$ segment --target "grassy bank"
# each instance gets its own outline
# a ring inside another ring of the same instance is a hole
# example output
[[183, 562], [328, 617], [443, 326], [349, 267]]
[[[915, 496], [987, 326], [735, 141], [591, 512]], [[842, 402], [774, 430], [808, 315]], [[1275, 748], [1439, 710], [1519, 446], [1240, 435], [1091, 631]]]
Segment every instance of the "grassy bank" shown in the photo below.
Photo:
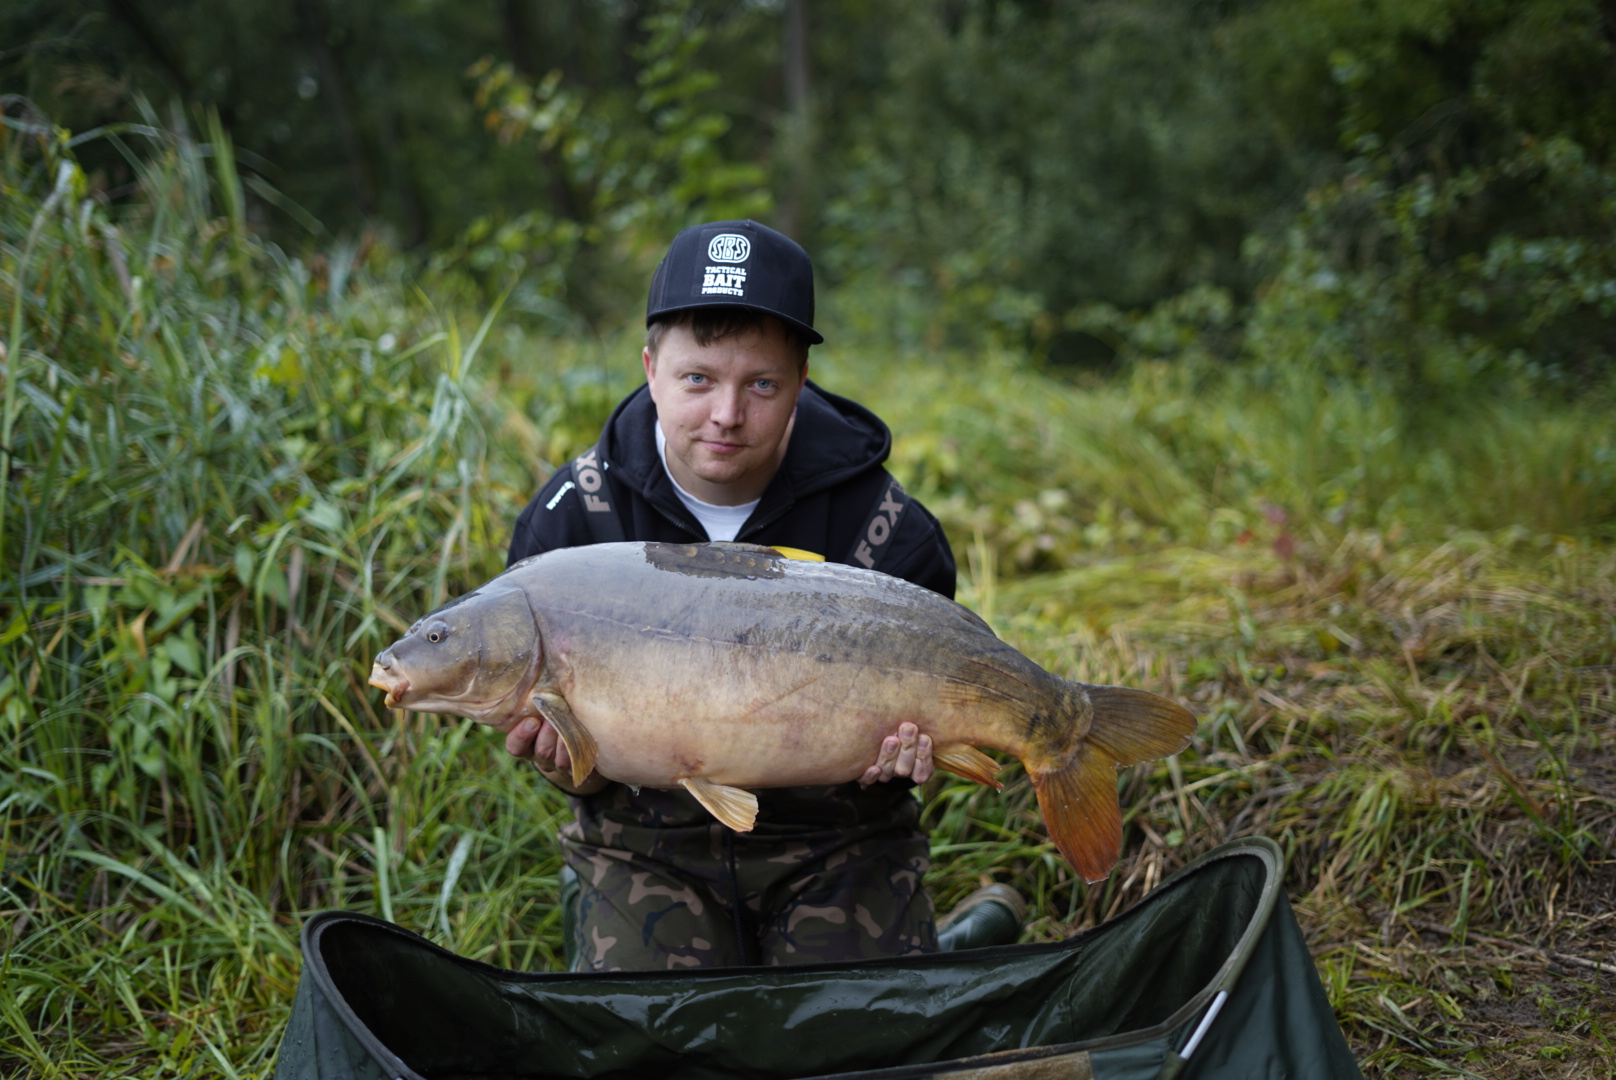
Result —
[[[150, 131], [120, 136], [145, 143], [138, 211], [114, 216], [92, 201], [55, 133], [6, 131], [0, 267], [7, 478], [0, 530], [0, 803], [2, 807], [0, 1069], [8, 1076], [267, 1074], [296, 981], [298, 920], [328, 906], [377, 912], [484, 961], [534, 969], [557, 964], [554, 833], [565, 806], [472, 725], [385, 711], [363, 680], [371, 657], [421, 611], [498, 570], [509, 521], [552, 463], [584, 447], [633, 373], [633, 345], [540, 340], [490, 312], [435, 307], [386, 253], [356, 245], [297, 260], [251, 238], [228, 155]], [[1073, 880], [1045, 839], [1023, 782], [1002, 796], [939, 780], [925, 790], [937, 855], [930, 885], [945, 906], [986, 877], [1012, 881], [1036, 900], [1033, 937], [1054, 937], [1111, 915], [1185, 861], [1230, 836], [1261, 832], [1286, 845], [1289, 886], [1344, 1027], [1374, 1076], [1417, 1068], [1488, 1075], [1604, 1075], [1616, 970], [1616, 667], [1616, 459], [1598, 400], [1572, 406], [1515, 394], [1418, 404], [1290, 357], [1238, 370], [1140, 364], [1122, 379], [1079, 387], [1013, 358], [935, 358], [873, 340], [816, 358], [816, 378], [874, 404], [898, 429], [897, 473], [944, 518], [962, 560], [962, 597], [1023, 649], [1062, 674], [1150, 687], [1188, 700], [1203, 719], [1192, 751], [1124, 778], [1128, 850], [1112, 880], [1092, 889]]]

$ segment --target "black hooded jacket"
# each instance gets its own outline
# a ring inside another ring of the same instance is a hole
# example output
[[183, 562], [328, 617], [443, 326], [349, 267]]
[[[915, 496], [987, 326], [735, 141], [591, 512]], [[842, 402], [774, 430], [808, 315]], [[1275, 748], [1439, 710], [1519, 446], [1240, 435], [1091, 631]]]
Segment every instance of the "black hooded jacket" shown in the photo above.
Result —
[[[822, 555], [828, 560], [853, 565], [871, 515], [893, 480], [883, 467], [892, 443], [888, 427], [871, 412], [854, 402], [819, 389], [810, 381], [799, 398], [795, 424], [784, 461], [735, 541], [792, 547]], [[709, 540], [702, 527], [682, 504], [658, 454], [654, 436], [655, 406], [643, 385], [621, 402], [606, 423], [599, 443], [609, 495], [627, 540], [691, 543]], [[545, 551], [594, 543], [575, 479], [573, 462], [558, 470], [519, 516], [509, 550], [509, 564]], [[896, 530], [886, 542], [878, 569], [953, 598], [956, 570], [951, 548], [938, 522], [919, 502], [911, 499], [898, 517]]]
[[[735, 540], [796, 548], [855, 566], [866, 524], [893, 480], [882, 465], [890, 449], [890, 430], [871, 412], [852, 401], [820, 390], [810, 382], [799, 397], [792, 435], [783, 463]], [[655, 405], [643, 385], [618, 405], [605, 425], [599, 444], [608, 495], [627, 540], [684, 543], [708, 541], [705, 531], [680, 501], [654, 444]], [[788, 836], [790, 832], [881, 821], [900, 831], [917, 831], [918, 804], [907, 795], [913, 783], [897, 779], [865, 789], [853, 782], [832, 788], [770, 789], [759, 792], [759, 835]], [[575, 462], [558, 469], [518, 518], [508, 556], [509, 564], [549, 550], [595, 543], [576, 481]], [[885, 544], [878, 569], [953, 598], [957, 571], [951, 549], [939, 523], [918, 501], [910, 499]], [[667, 827], [711, 821], [710, 815], [685, 791], [646, 789], [629, 794], [615, 783], [599, 794], [570, 799], [581, 823], [607, 813], [622, 822]]]

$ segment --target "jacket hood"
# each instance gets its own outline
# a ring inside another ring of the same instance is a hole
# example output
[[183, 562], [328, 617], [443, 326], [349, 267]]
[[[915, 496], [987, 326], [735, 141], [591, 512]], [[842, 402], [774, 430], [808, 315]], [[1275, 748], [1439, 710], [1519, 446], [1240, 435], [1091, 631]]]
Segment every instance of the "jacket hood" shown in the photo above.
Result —
[[[837, 485], [862, 472], [881, 466], [890, 452], [891, 432], [875, 414], [849, 399], [824, 391], [809, 380], [798, 400], [795, 424], [785, 458], [762, 498], [758, 514]], [[655, 446], [654, 427], [657, 412], [646, 385], [642, 385], [619, 404], [605, 426], [600, 446], [616, 479], [659, 503], [677, 499]]]

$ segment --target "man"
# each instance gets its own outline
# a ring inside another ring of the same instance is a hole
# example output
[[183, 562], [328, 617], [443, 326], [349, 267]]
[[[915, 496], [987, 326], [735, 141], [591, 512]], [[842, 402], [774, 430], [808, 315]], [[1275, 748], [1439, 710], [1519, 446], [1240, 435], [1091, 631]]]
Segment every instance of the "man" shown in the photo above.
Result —
[[[824, 339], [813, 328], [812, 266], [802, 248], [776, 231], [746, 220], [696, 226], [678, 234], [653, 279], [647, 308], [646, 383], [615, 409], [596, 447], [554, 475], [519, 517], [509, 551], [510, 563], [555, 548], [624, 539], [669, 542], [736, 541], [778, 546], [794, 557], [829, 559], [879, 569], [952, 597], [956, 571], [948, 541], [931, 513], [905, 495], [883, 467], [891, 434], [872, 412], [808, 383], [808, 348]], [[932, 775], [931, 741], [908, 723], [885, 739], [876, 759], [857, 784], [761, 791], [757, 826], [749, 834], [733, 834], [683, 791], [633, 790], [595, 775], [573, 786], [566, 753], [550, 726], [528, 721], [509, 732], [506, 747], [571, 795], [576, 818], [560, 835], [567, 866], [577, 875], [576, 915], [568, 929], [575, 969], [602, 970], [816, 962], [934, 951], [939, 947], [931, 902], [921, 885], [930, 857], [910, 787]]]

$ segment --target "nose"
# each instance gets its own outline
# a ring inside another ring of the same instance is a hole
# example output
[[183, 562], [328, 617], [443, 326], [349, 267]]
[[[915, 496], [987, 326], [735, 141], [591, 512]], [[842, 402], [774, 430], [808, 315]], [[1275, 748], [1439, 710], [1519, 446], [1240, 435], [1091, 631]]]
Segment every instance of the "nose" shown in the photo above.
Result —
[[370, 674], [369, 685], [388, 692], [391, 697], [400, 681], [395, 671], [396, 660], [390, 648], [377, 655]]
[[730, 429], [742, 426], [745, 420], [744, 391], [740, 388], [725, 387], [714, 396], [710, 415], [713, 422], [721, 428]]

